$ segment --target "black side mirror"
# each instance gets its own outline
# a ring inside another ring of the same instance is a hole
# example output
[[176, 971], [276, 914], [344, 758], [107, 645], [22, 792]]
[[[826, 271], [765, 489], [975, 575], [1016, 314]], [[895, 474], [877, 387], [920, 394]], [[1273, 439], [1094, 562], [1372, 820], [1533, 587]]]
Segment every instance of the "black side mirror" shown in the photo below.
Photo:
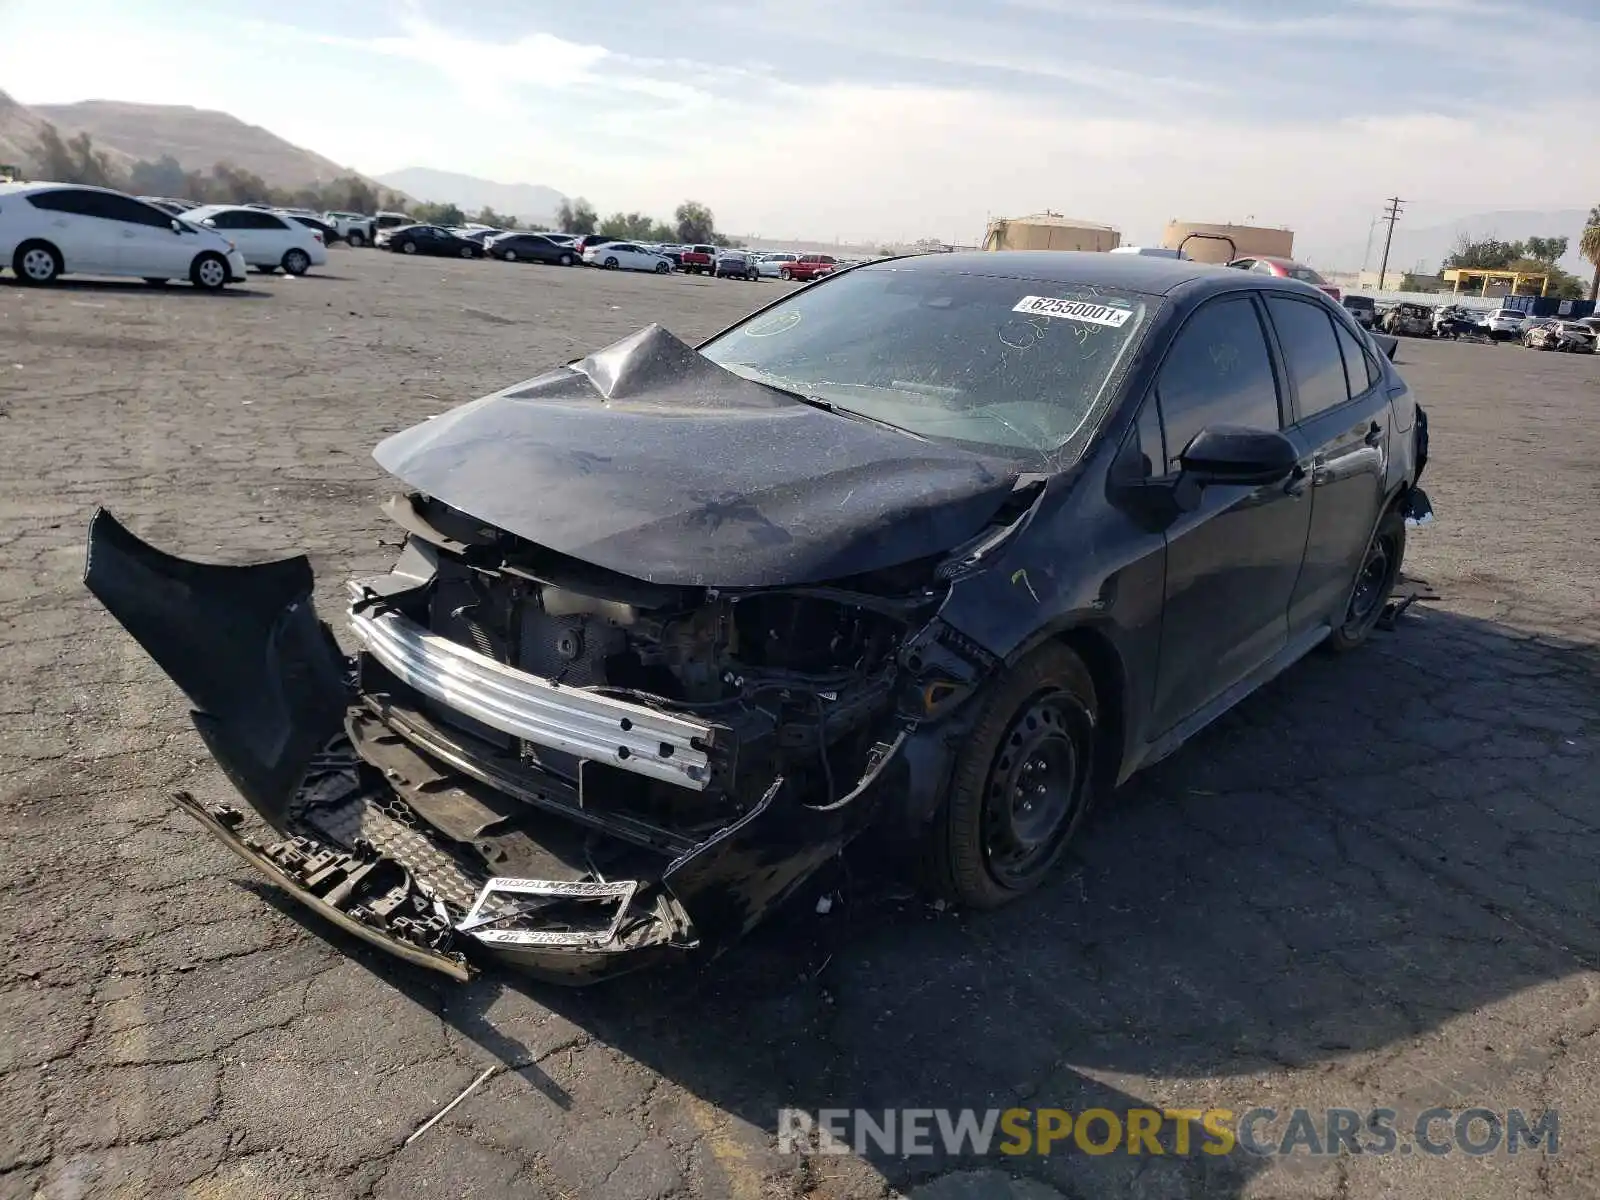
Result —
[[1182, 452], [1180, 459], [1183, 474], [1200, 486], [1213, 485], [1266, 486], [1286, 480], [1298, 464], [1298, 453], [1293, 443], [1279, 431], [1219, 425], [1202, 429]]

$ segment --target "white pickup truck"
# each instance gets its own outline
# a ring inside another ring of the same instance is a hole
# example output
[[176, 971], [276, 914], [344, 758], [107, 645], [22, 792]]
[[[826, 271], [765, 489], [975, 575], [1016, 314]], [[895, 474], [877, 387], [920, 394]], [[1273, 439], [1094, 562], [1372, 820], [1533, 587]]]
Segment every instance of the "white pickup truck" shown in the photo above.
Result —
[[354, 249], [372, 245], [375, 239], [376, 227], [375, 218], [352, 212], [330, 211], [323, 214], [323, 220], [336, 228], [340, 236]]

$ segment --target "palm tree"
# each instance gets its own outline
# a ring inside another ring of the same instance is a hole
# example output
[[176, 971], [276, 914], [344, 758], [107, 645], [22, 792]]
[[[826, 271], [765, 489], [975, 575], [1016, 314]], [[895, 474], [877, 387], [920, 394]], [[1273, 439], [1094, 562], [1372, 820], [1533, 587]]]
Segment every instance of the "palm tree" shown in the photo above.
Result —
[[1595, 205], [1590, 211], [1587, 224], [1580, 237], [1579, 248], [1581, 256], [1595, 265], [1595, 271], [1591, 285], [1590, 301], [1600, 300], [1600, 205]]

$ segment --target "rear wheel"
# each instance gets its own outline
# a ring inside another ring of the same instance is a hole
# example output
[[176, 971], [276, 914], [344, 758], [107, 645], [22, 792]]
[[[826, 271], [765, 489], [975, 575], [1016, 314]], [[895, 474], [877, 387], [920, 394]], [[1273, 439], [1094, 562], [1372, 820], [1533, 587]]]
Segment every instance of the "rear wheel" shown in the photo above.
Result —
[[609, 256], [604, 261], [604, 268], [613, 270], [620, 268], [619, 260], [613, 256]]
[[53, 246], [43, 241], [29, 241], [18, 247], [13, 258], [13, 270], [19, 280], [30, 285], [50, 284], [63, 272], [64, 266], [60, 252]]
[[352, 230], [346, 235], [345, 239], [351, 248], [360, 248], [364, 246], [366, 240], [363, 234], [358, 230]]
[[305, 274], [311, 264], [310, 255], [305, 251], [298, 248], [292, 248], [284, 253], [281, 265], [288, 274], [298, 276]]
[[1033, 890], [1046, 879], [1088, 811], [1093, 797], [1097, 700], [1092, 678], [1080, 658], [1069, 649], [1053, 641], [1039, 648], [989, 684], [971, 732], [957, 758], [949, 796], [930, 830], [923, 854], [924, 877], [934, 891], [964, 905], [991, 909]]
[[559, 264], [565, 267], [573, 265], [574, 259], [570, 253], [563, 253], [559, 259]]
[[210, 291], [220, 291], [228, 281], [230, 272], [226, 260], [220, 255], [213, 252], [204, 252], [196, 257], [192, 265], [190, 275], [191, 281], [197, 288]]
[[792, 281], [793, 277], [793, 273], [787, 268], [782, 268], [779, 272], [780, 279], [787, 281]]
[[1355, 649], [1365, 641], [1381, 616], [1402, 568], [1406, 541], [1406, 529], [1404, 519], [1400, 512], [1392, 508], [1384, 514], [1373, 534], [1353, 581], [1343, 620], [1322, 645], [1331, 652], [1340, 653]]

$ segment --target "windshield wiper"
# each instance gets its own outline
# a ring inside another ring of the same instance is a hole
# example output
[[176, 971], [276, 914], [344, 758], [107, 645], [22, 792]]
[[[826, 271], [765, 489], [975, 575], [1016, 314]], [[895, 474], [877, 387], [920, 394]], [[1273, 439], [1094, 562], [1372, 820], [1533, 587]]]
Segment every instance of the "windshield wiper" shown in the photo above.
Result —
[[805, 393], [772, 381], [778, 377], [747, 368], [759, 376], [754, 381], [812, 407], [844, 418], [862, 421], [903, 435], [928, 444], [932, 439], [904, 427], [854, 409], [844, 407], [816, 395]]

